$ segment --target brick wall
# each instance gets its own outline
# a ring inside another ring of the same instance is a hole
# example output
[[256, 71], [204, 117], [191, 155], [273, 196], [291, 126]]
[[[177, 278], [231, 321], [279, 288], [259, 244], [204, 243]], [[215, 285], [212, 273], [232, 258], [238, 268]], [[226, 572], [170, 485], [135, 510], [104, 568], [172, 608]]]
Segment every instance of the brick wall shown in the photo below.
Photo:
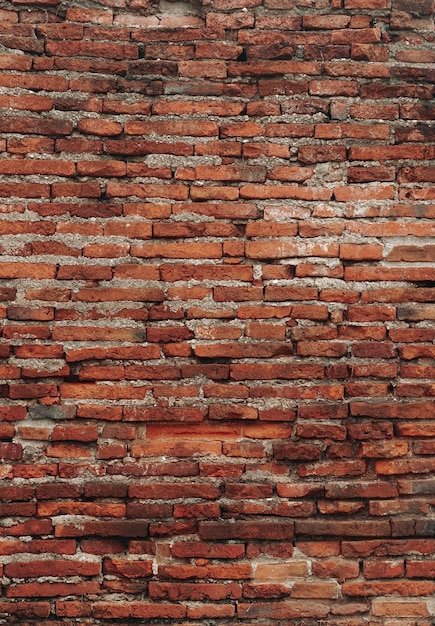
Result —
[[435, 231], [434, 50], [433, 0], [338, 0], [32, 0], [0, 1], [0, 251], [0, 314], [2, 318], [0, 380], [0, 569], [3, 573], [0, 624], [88, 626], [114, 624], [353, 626], [432, 626], [434, 617], [435, 393]]

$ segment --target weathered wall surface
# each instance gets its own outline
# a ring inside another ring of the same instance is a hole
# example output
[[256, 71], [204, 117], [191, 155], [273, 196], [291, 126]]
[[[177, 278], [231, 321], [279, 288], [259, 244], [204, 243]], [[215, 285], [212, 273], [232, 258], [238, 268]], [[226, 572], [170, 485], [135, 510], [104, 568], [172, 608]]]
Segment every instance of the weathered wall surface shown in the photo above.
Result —
[[1, 405], [0, 566], [3, 572], [0, 624], [64, 625], [153, 624], [344, 626], [431, 626], [434, 618], [435, 391], [434, 142], [434, 28], [432, 0], [329, 0], [211, 0], [180, 2], [141, 0], [0, 2], [0, 223]]

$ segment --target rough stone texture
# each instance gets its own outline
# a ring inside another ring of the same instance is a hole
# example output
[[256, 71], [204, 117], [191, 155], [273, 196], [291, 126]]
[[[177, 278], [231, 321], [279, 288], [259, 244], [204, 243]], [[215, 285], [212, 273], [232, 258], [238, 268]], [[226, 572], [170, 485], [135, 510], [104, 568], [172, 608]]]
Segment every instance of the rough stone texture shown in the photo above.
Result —
[[28, 626], [180, 625], [336, 626], [432, 626], [434, 621], [435, 309], [434, 20], [431, 0], [0, 0], [0, 318], [0, 496], [0, 624]]

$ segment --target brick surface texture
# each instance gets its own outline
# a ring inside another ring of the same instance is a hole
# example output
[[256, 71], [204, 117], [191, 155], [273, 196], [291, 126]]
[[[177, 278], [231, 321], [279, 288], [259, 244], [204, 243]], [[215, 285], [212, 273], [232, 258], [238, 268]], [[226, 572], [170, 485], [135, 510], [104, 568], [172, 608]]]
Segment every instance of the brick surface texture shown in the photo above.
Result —
[[435, 165], [434, 94], [435, 68], [433, 0], [0, 0], [0, 583], [0, 625], [85, 626], [127, 625], [220, 626], [433, 626], [435, 613]]

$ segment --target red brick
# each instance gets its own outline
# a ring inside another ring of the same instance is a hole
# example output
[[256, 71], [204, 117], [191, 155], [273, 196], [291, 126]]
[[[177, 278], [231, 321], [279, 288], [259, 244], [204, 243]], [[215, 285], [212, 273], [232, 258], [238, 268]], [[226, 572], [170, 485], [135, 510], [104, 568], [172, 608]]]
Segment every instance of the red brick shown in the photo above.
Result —
[[381, 418], [397, 417], [403, 419], [428, 419], [433, 408], [433, 404], [430, 400], [423, 402], [411, 402], [397, 403], [393, 402], [369, 403], [359, 402], [351, 403], [350, 410], [352, 415], [362, 415]]
[[104, 177], [115, 176], [124, 176], [126, 173], [126, 166], [124, 163], [117, 161], [106, 161], [102, 162], [94, 161], [81, 161], [77, 163], [77, 174], [85, 176], [100, 176]]
[[401, 459], [397, 461], [376, 461], [375, 468], [377, 475], [396, 475], [418, 473], [427, 473], [433, 471], [432, 463], [430, 463], [427, 459], [421, 458], [417, 458], [413, 459]]
[[[51, 110], [53, 106], [53, 100], [51, 97], [34, 95], [30, 95], [26, 96], [0, 96], [0, 107], [29, 111], [38, 111], [38, 112]], [[3, 66], [5, 60], [4, 56], [0, 58], [0, 65], [3, 60]], [[7, 67], [2, 69], [8, 69]]]
[[198, 619], [209, 618], [222, 619], [234, 617], [235, 609], [232, 605], [213, 605], [209, 604], [198, 607], [188, 607], [187, 612], [187, 616], [192, 619]]
[[309, 92], [311, 95], [324, 96], [356, 96], [358, 93], [358, 84], [354, 81], [326, 80], [315, 80], [310, 82], [309, 87]]
[[285, 380], [303, 378], [323, 378], [323, 373], [324, 369], [322, 366], [306, 364], [300, 365], [278, 365], [262, 364], [260, 372], [257, 365], [239, 364], [230, 366], [232, 380], [270, 380], [276, 378]]
[[240, 521], [236, 523], [224, 522], [226, 521], [218, 522], [211, 521], [209, 522], [200, 522], [199, 529], [199, 534], [202, 539], [261, 539], [266, 532], [269, 540], [284, 540], [293, 537], [294, 525], [292, 522], [276, 522], [272, 524], [265, 522], [252, 522]]
[[334, 31], [332, 32], [331, 41], [335, 44], [358, 43], [375, 43], [381, 41], [381, 30], [378, 28], [360, 28], [358, 29], [346, 29]]
[[216, 136], [218, 133], [218, 128], [216, 122], [196, 121], [198, 122], [180, 121], [174, 121], [169, 124], [162, 122], [153, 121], [149, 122], [126, 122], [124, 129], [126, 135], [148, 135], [152, 134], [165, 135], [192, 136], [198, 137], [201, 136]]
[[354, 64], [343, 63], [342, 61], [331, 61], [325, 63], [325, 73], [330, 76], [347, 77], [356, 77], [360, 76], [368, 78], [386, 78], [390, 77], [390, 70], [386, 67], [384, 63]]
[[5, 117], [1, 123], [0, 121], [0, 130], [7, 133], [10, 132], [26, 134], [27, 133], [41, 135], [58, 136], [69, 135], [71, 132], [73, 127], [71, 122], [65, 120], [47, 119], [43, 119], [19, 117]]
[[85, 602], [77, 601], [56, 601], [56, 615], [62, 617], [85, 617], [90, 615], [91, 611], [90, 604]]
[[20, 183], [6, 182], [4, 183], [0, 183], [0, 197], [7, 197], [32, 198], [46, 198], [50, 197], [50, 186], [42, 183]]
[[140, 140], [120, 139], [118, 140], [106, 140], [104, 144], [106, 150], [109, 154], [128, 155], [136, 155], [134, 156], [153, 154], [170, 154], [184, 156], [188, 156], [194, 154], [194, 147], [188, 144], [180, 142], [168, 143], [159, 142], [147, 140], [146, 141]]
[[124, 577], [133, 579], [152, 576], [152, 561], [132, 561], [110, 558], [104, 559], [104, 571], [106, 574], [119, 575]]
[[343, 593], [347, 596], [368, 596], [394, 594], [406, 596], [413, 596], [426, 595], [432, 593], [435, 586], [433, 582], [426, 581], [418, 583], [413, 581], [412, 585], [409, 581], [394, 580], [396, 581], [363, 582], [365, 583], [353, 582], [347, 582], [343, 584]]
[[32, 137], [24, 137], [22, 138], [10, 138], [7, 142], [7, 149], [9, 153], [14, 154], [41, 153], [45, 153], [49, 154], [54, 152], [55, 142], [53, 139]]
[[327, 461], [312, 466], [300, 465], [298, 469], [298, 473], [301, 477], [314, 476], [360, 476], [364, 474], [366, 470], [366, 465], [364, 462], [356, 461], [344, 461], [326, 462]]
[[239, 617], [243, 619], [249, 619], [260, 620], [264, 618], [269, 619], [279, 620], [291, 618], [298, 619], [306, 618], [311, 619], [321, 619], [327, 616], [329, 612], [329, 608], [327, 604], [316, 602], [305, 603], [297, 600], [292, 601], [259, 603], [251, 604], [239, 603], [238, 608]]
[[31, 597], [50, 597], [74, 595], [79, 595], [87, 593], [98, 593], [100, 588], [98, 583], [89, 581], [85, 583], [23, 583], [11, 586], [7, 589], [6, 596], [10, 598]]
[[237, 583], [167, 583], [151, 582], [149, 586], [149, 592], [150, 598], [157, 599], [168, 599], [172, 601], [187, 600], [197, 601], [206, 600], [210, 600], [214, 601], [228, 599], [239, 599], [242, 593], [241, 586]]
[[10, 563], [5, 567], [5, 574], [13, 578], [34, 578], [42, 576], [97, 576], [101, 573], [101, 568], [100, 564], [96, 562], [92, 562], [61, 560], [41, 560], [37, 561]]
[[101, 196], [101, 189], [99, 183], [88, 182], [90, 183], [56, 183], [52, 184], [51, 189], [52, 189], [51, 194], [53, 198], [62, 197], [98, 198]]
[[377, 616], [387, 616], [389, 617], [394, 616], [399, 618], [406, 617], [423, 617], [428, 615], [428, 608], [426, 602], [416, 600], [410, 601], [409, 599], [403, 600], [395, 600], [391, 599], [387, 600], [383, 599], [374, 599], [373, 604], [373, 614]]
[[51, 611], [51, 607], [49, 602], [7, 602], [3, 601], [0, 605], [0, 608], [2, 612], [10, 616], [15, 622], [14, 614], [20, 615], [20, 619], [25, 617], [32, 618], [49, 618]]
[[[355, 578], [359, 576], [355, 569], [356, 563], [351, 561], [336, 559], [331, 559], [318, 562], [314, 564], [314, 573], [321, 578], [327, 578], [332, 577], [337, 578], [340, 583], [349, 578]], [[361, 608], [364, 610], [368, 607], [360, 605], [354, 608], [358, 609], [354, 612], [360, 612]], [[336, 613], [342, 613], [339, 609]], [[343, 606], [344, 612], [346, 610]]]
[[307, 15], [303, 17], [303, 29], [319, 29], [321, 30], [326, 29], [342, 29], [347, 27], [350, 21], [350, 17], [346, 15], [340, 15]]
[[140, 602], [134, 602], [122, 604], [113, 602], [97, 602], [92, 609], [92, 615], [96, 618], [114, 619], [121, 618], [127, 618], [131, 617], [136, 618], [151, 619], [155, 618], [170, 619], [179, 619], [184, 617], [186, 613], [186, 608], [180, 605], [142, 603]]
[[[57, 76], [46, 76], [42, 77], [34, 74], [33, 75], [17, 74], [8, 74], [4, 73], [0, 78], [0, 85], [6, 87], [41, 90], [43, 89], [47, 91], [58, 91], [62, 92], [68, 90], [68, 80], [65, 78]], [[13, 61], [14, 69], [23, 70], [29, 69], [28, 63], [30, 59], [24, 58], [13, 54], [15, 60]]]
[[385, 46], [363, 43], [353, 43], [351, 46], [351, 58], [361, 61], [378, 62], [383, 62], [387, 61], [388, 57], [388, 48]]
[[346, 148], [342, 146], [322, 146], [301, 146], [298, 151], [298, 158], [303, 163], [312, 164], [320, 162], [327, 162], [331, 161], [336, 162], [343, 162], [346, 158]]
[[94, 426], [55, 426], [51, 434], [51, 441], [75, 441], [90, 442], [98, 440], [98, 429]]
[[360, 455], [364, 458], [393, 458], [407, 455], [409, 447], [407, 442], [397, 441], [382, 442], [378, 441], [373, 443], [361, 443]]

